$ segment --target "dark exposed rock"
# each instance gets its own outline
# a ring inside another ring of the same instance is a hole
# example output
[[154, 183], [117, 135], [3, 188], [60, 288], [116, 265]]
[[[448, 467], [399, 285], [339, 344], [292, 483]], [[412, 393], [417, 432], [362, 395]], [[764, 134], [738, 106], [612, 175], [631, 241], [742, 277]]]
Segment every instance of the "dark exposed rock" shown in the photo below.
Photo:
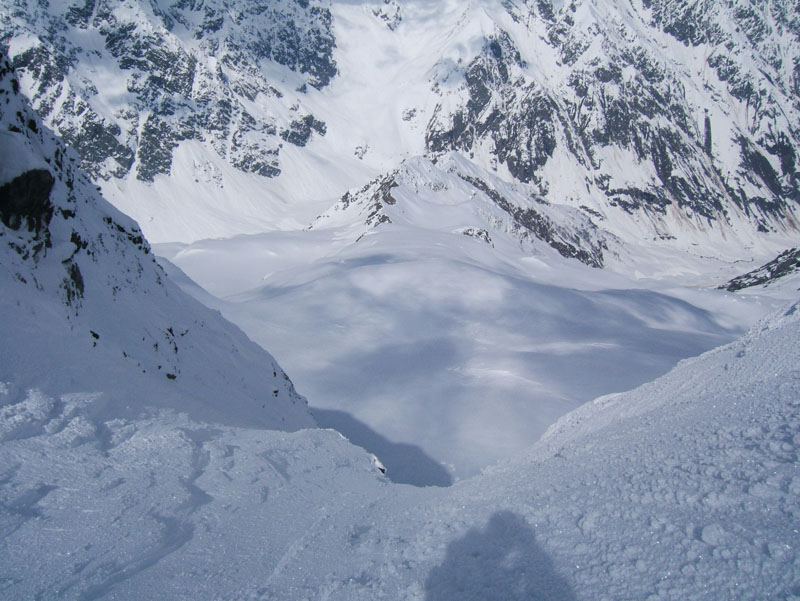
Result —
[[269, 31], [260, 32], [249, 47], [256, 57], [270, 59], [291, 69], [311, 76], [308, 83], [318, 89], [326, 87], [339, 71], [332, 54], [336, 41], [332, 33], [332, 16], [328, 8], [306, 2], [298, 5], [307, 12], [308, 25], [301, 28], [293, 18], [273, 10], [275, 27]]
[[711, 125], [711, 120], [706, 109], [704, 120], [704, 142], [703, 146], [704, 150], [709, 157], [713, 156], [712, 134]]
[[67, 10], [66, 19], [69, 23], [82, 29], [86, 29], [89, 25], [89, 21], [94, 11], [96, 3], [96, 0], [84, 0], [83, 4], [77, 3], [71, 6]]
[[394, 31], [402, 21], [402, 12], [400, 6], [396, 0], [384, 0], [384, 6], [372, 9], [374, 15], [382, 20], [390, 30]]
[[[81, 157], [84, 169], [96, 179], [107, 179], [111, 177], [123, 177], [129, 172], [134, 160], [134, 151], [118, 140], [122, 129], [115, 123], [108, 123], [103, 119], [84, 102], [76, 98], [74, 94], [70, 94], [62, 108], [63, 112], [69, 114], [72, 118], [59, 117], [54, 121], [60, 128], [62, 138], [76, 150]], [[109, 158], [113, 160], [116, 167], [107, 171], [97, 168]]]
[[[603, 255], [604, 247], [600, 245], [593, 245], [588, 236], [582, 239], [577, 236], [571, 236], [550, 219], [541, 213], [531, 208], [522, 208], [511, 203], [496, 190], [480, 179], [470, 176], [459, 174], [460, 177], [484, 193], [512, 218], [516, 228], [533, 238], [544, 241], [564, 257], [576, 259], [590, 266], [599, 268], [603, 266]], [[589, 246], [588, 250], [581, 246]]]
[[741, 148], [741, 154], [744, 168], [758, 177], [764, 184], [770, 192], [776, 196], [780, 196], [782, 192], [782, 186], [778, 176], [767, 158], [762, 154], [746, 139], [742, 137], [739, 141]]
[[297, 120], [291, 122], [288, 129], [281, 130], [280, 136], [283, 140], [300, 147], [304, 147], [310, 139], [313, 132], [317, 132], [319, 135], [324, 136], [327, 130], [325, 123], [317, 119], [312, 115], [309, 114]]
[[67, 275], [62, 282], [62, 286], [64, 290], [67, 305], [72, 306], [78, 304], [84, 295], [85, 287], [83, 276], [77, 263], [70, 261], [67, 268]]
[[142, 130], [138, 155], [139, 159], [137, 170], [137, 178], [143, 181], [152, 182], [157, 174], [170, 175], [172, 160], [172, 151], [177, 145], [179, 140], [174, 131], [165, 121], [153, 115], [147, 119]]
[[376, 227], [381, 224], [393, 222], [383, 209], [388, 205], [395, 205], [397, 201], [391, 191], [399, 186], [396, 180], [398, 172], [394, 172], [383, 177], [377, 178], [355, 192], [346, 192], [334, 208], [338, 210], [347, 209], [352, 204], [363, 204], [365, 216], [365, 224], [370, 227]]
[[[5, 44], [16, 35], [35, 30], [39, 41], [14, 57], [14, 65], [34, 82], [33, 106], [81, 154], [81, 166], [95, 179], [124, 178], [136, 164], [136, 177], [146, 182], [170, 171], [172, 152], [181, 140], [208, 142], [221, 157], [242, 170], [270, 177], [280, 174], [279, 157], [280, 143], [274, 122], [261, 116], [256, 123], [247, 123], [245, 104], [256, 101], [259, 94], [279, 97], [281, 93], [269, 83], [259, 63], [264, 60], [273, 61], [302, 75], [304, 86], [325, 87], [338, 71], [332, 54], [335, 47], [330, 10], [317, 0], [282, 3], [245, 3], [234, 11], [224, 2], [179, 0], [159, 4], [149, 3], [139, 12], [136, 3], [122, 14], [115, 10], [120, 0], [74, 0], [59, 19], [42, 10], [3, 16], [0, 43]], [[74, 65], [88, 57], [93, 61], [111, 59], [111, 68], [122, 69], [131, 103], [113, 114], [103, 112], [104, 103], [94, 104], [94, 95], [104, 99], [104, 92], [75, 74]], [[316, 119], [308, 123], [294, 124], [286, 133], [293, 143], [307, 143], [310, 129], [324, 135], [325, 125]], [[210, 69], [175, 32], [177, 24], [186, 27], [217, 69]], [[101, 49], [85, 49], [79, 45], [88, 33], [103, 40]]]
[[773, 136], [771, 141], [767, 142], [766, 148], [770, 154], [778, 157], [780, 161], [782, 174], [789, 177], [793, 181], [796, 175], [796, 161], [797, 155], [795, 149], [787, 135], [783, 132], [779, 132], [778, 134]]
[[383, 210], [384, 205], [396, 205], [396, 200], [392, 195], [391, 190], [399, 186], [395, 180], [395, 175], [392, 174], [378, 181], [369, 199], [368, 208], [368, 214], [366, 220], [367, 226], [376, 227], [383, 223], [391, 223], [391, 219]]
[[768, 285], [783, 277], [791, 274], [800, 272], [800, 249], [796, 248], [792, 248], [783, 252], [771, 261], [756, 269], [735, 278], [726, 284], [720, 287], [732, 292], [755, 286]]
[[464, 109], [455, 112], [447, 124], [437, 110], [429, 125], [426, 141], [429, 150], [436, 153], [451, 150], [471, 151], [476, 144], [487, 138], [492, 140], [497, 159], [506, 165], [513, 176], [523, 182], [536, 181], [536, 170], [544, 165], [555, 149], [553, 101], [534, 85], [527, 85], [520, 91], [520, 81], [512, 78], [511, 69], [524, 66], [519, 52], [505, 33], [488, 39], [483, 52], [470, 63], [464, 75], [469, 98]]
[[494, 246], [490, 235], [487, 230], [482, 228], [477, 228], [469, 227], [462, 230], [461, 231], [462, 234], [479, 239], [491, 246]]
[[18, 230], [24, 227], [30, 232], [39, 233], [46, 229], [52, 219], [54, 208], [49, 198], [55, 181], [52, 174], [48, 170], [42, 169], [34, 169], [25, 172], [0, 187], [0, 219], [9, 228]]
[[278, 156], [278, 150], [263, 150], [256, 144], [248, 146], [242, 143], [239, 148], [245, 151], [238, 156], [232, 158], [232, 165], [244, 171], [250, 173], [254, 173], [266, 177], [277, 177], [281, 172]]

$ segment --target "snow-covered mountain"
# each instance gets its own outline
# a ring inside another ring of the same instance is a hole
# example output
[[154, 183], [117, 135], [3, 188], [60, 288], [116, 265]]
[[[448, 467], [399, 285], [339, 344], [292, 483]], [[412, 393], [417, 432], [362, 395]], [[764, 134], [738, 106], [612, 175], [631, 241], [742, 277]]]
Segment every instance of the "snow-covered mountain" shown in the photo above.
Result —
[[[133, 598], [370, 600], [380, 598], [417, 600], [682, 598], [793, 599], [799, 595], [798, 500], [800, 309], [795, 302], [760, 323], [741, 340], [681, 364], [663, 378], [628, 393], [601, 398], [559, 421], [541, 442], [517, 458], [449, 488], [419, 488], [388, 483], [365, 453], [330, 430], [305, 430], [292, 434], [208, 424], [169, 412], [104, 421], [100, 430], [76, 432], [93, 399], [79, 393], [62, 400], [72, 419], [65, 429], [62, 414], [42, 409], [35, 397], [0, 411], [0, 431], [17, 434], [0, 442], [0, 539], [2, 596], [8, 598], [112, 599]], [[39, 427], [22, 430], [18, 425], [36, 420]]]
[[[225, 312], [261, 344], [283, 354], [325, 411], [346, 411], [399, 442], [436, 445], [447, 438], [409, 424], [414, 409], [441, 395], [469, 409], [449, 431], [460, 447], [490, 463], [495, 455], [471, 443], [476, 431], [462, 421], [490, 413], [515, 450], [530, 443], [553, 418], [596, 395], [631, 387], [661, 373], [677, 360], [731, 339], [772, 303], [752, 296], [745, 302], [682, 291], [678, 286], [715, 287], [794, 246], [798, 236], [798, 24], [794, 8], [787, 2], [693, 4], [646, 2], [390, 2], [273, 1], [239, 6], [236, 2], [39, 2], [3, 0], [1, 41], [19, 71], [21, 89], [45, 118], [81, 155], [81, 163], [116, 206], [135, 218], [163, 255], [226, 301], [211, 299], [174, 274], [201, 299]], [[526, 435], [509, 435], [515, 411], [499, 411], [507, 402], [538, 414]], [[380, 379], [401, 382], [389, 393], [363, 386], [365, 364], [381, 370]], [[573, 263], [615, 271], [637, 280], [589, 276]], [[557, 381], [552, 376], [573, 370], [578, 358], [594, 366]], [[597, 328], [590, 308], [619, 328]], [[417, 371], [408, 357], [437, 356]], [[386, 410], [387, 404], [409, 410], [402, 419]], [[461, 322], [444, 328], [456, 306]], [[460, 460], [438, 456], [453, 472]], [[561, 304], [584, 311], [563, 317]], [[374, 359], [379, 349], [394, 361]], [[225, 243], [197, 241], [221, 236]]]
[[[0, 56], [0, 549], [0, 597], [50, 599], [173, 598], [251, 600], [280, 599], [793, 599], [799, 597], [798, 462], [800, 407], [796, 254], [790, 251], [740, 281], [750, 284], [784, 273], [778, 283], [737, 293], [688, 287], [714, 287], [797, 244], [797, 16], [790, 3], [455, 2], [128, 2], [44, 3], [3, 0], [1, 38], [22, 76]], [[334, 431], [316, 429], [305, 403], [273, 358], [181, 288], [236, 319], [257, 342], [280, 351], [323, 405], [318, 418], [384, 458], [395, 481], [453, 486], [423, 487], [391, 483], [378, 460]], [[654, 382], [619, 394], [664, 372], [678, 360], [726, 341], [770, 307], [777, 287], [794, 301], [760, 322], [741, 339], [681, 364]], [[100, 198], [97, 184], [158, 238], [161, 268], [137, 224]], [[41, 124], [22, 91], [80, 153], [80, 158]]]
[[[797, 232], [800, 59], [800, 32], [795, 7], [788, 1], [747, 2], [601, 1], [382, 2], [276, 1], [254, 5], [218, 2], [48, 3], [4, 0], [2, 44], [7, 45], [25, 90], [48, 123], [80, 151], [83, 163], [115, 204], [136, 218], [154, 242], [181, 241], [303, 226], [345, 194], [391, 176], [406, 156], [436, 160], [450, 151], [506, 182], [529, 185], [529, 196], [581, 211], [577, 224], [565, 208], [549, 228], [536, 227], [551, 243], [569, 230], [601, 229], [626, 241], [646, 239], [657, 245], [692, 252], [699, 239], [714, 238], [732, 259], [773, 256]], [[593, 235], [575, 253], [592, 264], [598, 263]], [[509, 205], [505, 212], [525, 213], [525, 203]]]
[[104, 417], [136, 415], [150, 407], [170, 408], [207, 421], [294, 430], [315, 425], [305, 403], [274, 359], [221, 317], [187, 296], [166, 278], [137, 225], [104, 200], [78, 165], [78, 156], [41, 124], [20, 91], [20, 84], [5, 55], [0, 55], [0, 216], [0, 277], [2, 281], [0, 336], [0, 379], [3, 383], [4, 440], [30, 435], [58, 415], [63, 427], [76, 428], [76, 438], [99, 426], [80, 418], [70, 421], [74, 409], [71, 394], [81, 392], [92, 397], [84, 412]]

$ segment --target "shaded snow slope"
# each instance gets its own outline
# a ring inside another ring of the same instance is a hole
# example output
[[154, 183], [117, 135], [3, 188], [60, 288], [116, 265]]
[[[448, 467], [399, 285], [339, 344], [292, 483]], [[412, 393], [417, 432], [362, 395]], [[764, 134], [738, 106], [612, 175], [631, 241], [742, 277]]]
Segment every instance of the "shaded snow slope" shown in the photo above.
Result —
[[[800, 595], [798, 433], [800, 429], [799, 306], [795, 304], [761, 323], [739, 341], [684, 362], [667, 375], [630, 393], [600, 399], [563, 418], [542, 441], [518, 458], [448, 488], [417, 488], [391, 484], [381, 477], [368, 456], [331, 431], [308, 430], [291, 434], [208, 425], [165, 410], [147, 417], [108, 420], [99, 431], [84, 427], [91, 398], [80, 394], [61, 399], [58, 410], [41, 411], [48, 397], [32, 392], [21, 404], [29, 415], [39, 414], [43, 427], [0, 442], [0, 519], [3, 597], [14, 598], [102, 599], [152, 597], [228, 600], [361, 599], [455, 600], [472, 599], [792, 599]], [[20, 413], [0, 412], [2, 431], [18, 421]]]
[[[187, 290], [234, 321], [261, 345], [274, 351], [318, 409], [321, 424], [339, 429], [351, 439], [381, 457], [394, 481], [438, 485], [473, 473], [532, 444], [557, 417], [596, 396], [626, 390], [664, 373], [679, 360], [729, 341], [775, 304], [768, 298], [741, 299], [726, 293], [688, 289], [684, 286], [713, 287], [746, 269], [738, 261], [764, 255], [774, 243], [744, 232], [684, 230], [681, 241], [652, 239], [634, 219], [611, 226], [597, 210], [549, 202], [533, 184], [509, 183], [454, 152], [433, 161], [417, 156], [360, 188], [349, 191], [305, 229], [184, 244], [156, 245], [158, 251], [221, 301], [188, 285]], [[636, 280], [613, 274], [611, 269], [636, 276]]]
[[[43, 126], [19, 92], [19, 83], [5, 56], [0, 56], [0, 145], [3, 159], [0, 186], [0, 278], [2, 282], [0, 336], [4, 342], [0, 354], [0, 378], [5, 384], [4, 413], [17, 416], [22, 434], [40, 428], [63, 405], [58, 396], [92, 392], [91, 412], [100, 417], [134, 415], [151, 406], [168, 407], [207, 421], [292, 429], [314, 425], [305, 403], [273, 358], [234, 327], [180, 291], [165, 277], [136, 223], [105, 202], [77, 165], [77, 156]], [[20, 404], [33, 394], [49, 398], [32, 414]]]
[[[398, 598], [436, 600], [475, 599], [793, 599], [800, 596], [800, 534], [796, 525], [800, 507], [798, 459], [800, 420], [800, 305], [794, 304], [756, 326], [743, 339], [681, 364], [665, 376], [632, 392], [592, 402], [562, 420], [523, 457], [426, 499], [397, 497], [379, 502], [366, 513], [343, 510], [342, 521], [356, 524], [347, 529], [336, 521], [303, 538], [304, 555], [295, 558], [296, 570], [288, 570], [263, 590], [251, 589], [248, 599], [303, 597], [334, 599]], [[304, 573], [303, 565], [327, 565], [327, 569]]]
[[[627, 390], [666, 372], [678, 361], [729, 341], [775, 304], [767, 297], [738, 298], [727, 292], [681, 288], [683, 266], [677, 260], [660, 264], [664, 271], [674, 270], [681, 276], [661, 281], [635, 281], [565, 259], [553, 246], [529, 237], [496, 202], [462, 179], [421, 161], [384, 184], [379, 183], [316, 221], [311, 231], [275, 233], [155, 248], [218, 299], [182, 279], [185, 289], [242, 327], [257, 342], [273, 351], [317, 409], [320, 424], [336, 428], [381, 458], [395, 481], [423, 484], [447, 483], [429, 461], [444, 465], [452, 477], [461, 478], [531, 445], [556, 418], [597, 396]], [[527, 199], [530, 208], [548, 216], [559, 209]], [[364, 221], [371, 213], [388, 218], [375, 227]], [[520, 198], [513, 187], [499, 188], [510, 198]], [[553, 240], [568, 240], [577, 227]], [[573, 223], [587, 223], [579, 213]]]

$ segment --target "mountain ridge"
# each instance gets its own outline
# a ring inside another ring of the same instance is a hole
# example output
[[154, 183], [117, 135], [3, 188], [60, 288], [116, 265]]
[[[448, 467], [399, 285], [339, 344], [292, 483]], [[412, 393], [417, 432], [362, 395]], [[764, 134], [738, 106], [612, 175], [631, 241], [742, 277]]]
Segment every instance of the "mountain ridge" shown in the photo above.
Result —
[[5, 341], [0, 363], [7, 393], [21, 403], [33, 389], [56, 396], [82, 389], [101, 394], [93, 405], [98, 416], [135, 413], [150, 406], [164, 406], [206, 419], [291, 430], [314, 425], [304, 399], [296, 393], [291, 382], [271, 356], [253, 343], [239, 330], [180, 291], [165, 276], [136, 223], [105, 201], [78, 166], [78, 156], [46, 129], [21, 95], [19, 82], [5, 55], [0, 54], [0, 150], [5, 159], [0, 174], [0, 245], [2, 249], [3, 311], [2, 336]]
[[[45, 35], [42, 26], [56, 13], [18, 9], [7, 16], [4, 39], [23, 75], [23, 85], [50, 123], [84, 152], [83, 161], [116, 204], [136, 217], [155, 242], [182, 241], [304, 226], [344, 194], [396, 169], [403, 158], [456, 152], [507, 182], [527, 183], [551, 203], [590, 208], [607, 219], [604, 227], [613, 236], [658, 238], [688, 249], [687, 227], [712, 236], [717, 229], [741, 238], [739, 244], [765, 260], [798, 232], [798, 151], [800, 105], [791, 99], [800, 85], [800, 33], [789, 3], [772, 0], [756, 7], [708, 2], [702, 19], [684, 2], [634, 2], [616, 6], [596, 0], [569, 3], [495, 2], [480, 7], [443, 1], [426, 9], [416, 4], [301, 2], [282, 0], [252, 14], [212, 2], [195, 5], [164, 2], [127, 11], [114, 2], [69, 8], [69, 23]], [[79, 32], [98, 40], [85, 48], [75, 41]], [[124, 92], [116, 100], [92, 79]]]

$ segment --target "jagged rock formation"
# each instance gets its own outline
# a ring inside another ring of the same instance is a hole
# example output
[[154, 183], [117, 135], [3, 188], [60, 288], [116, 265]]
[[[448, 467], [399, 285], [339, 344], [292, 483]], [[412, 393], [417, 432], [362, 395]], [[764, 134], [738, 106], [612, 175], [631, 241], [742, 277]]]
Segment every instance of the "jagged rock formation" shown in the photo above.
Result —
[[[665, 214], [671, 205], [696, 222], [726, 220], [738, 211], [762, 230], [775, 229], [782, 220], [795, 213], [800, 196], [796, 151], [800, 130], [796, 89], [798, 77], [800, 28], [795, 9], [787, 2], [766, 2], [757, 7], [743, 2], [730, 6], [706, 1], [702, 8], [682, 2], [639, 2], [611, 7], [573, 1], [559, 5], [546, 1], [504, 3], [514, 24], [504, 29], [499, 22], [475, 58], [461, 68], [440, 71], [435, 87], [454, 77], [463, 79], [461, 106], [451, 111], [438, 105], [427, 127], [427, 148], [434, 153], [452, 150], [488, 157], [516, 180], [535, 183], [552, 196], [561, 192], [557, 172], [547, 166], [566, 160], [576, 167], [575, 178], [598, 203], [626, 211]], [[691, 72], [696, 65], [679, 62], [675, 41], [694, 46], [701, 73]], [[712, 138], [718, 146], [732, 144], [734, 152], [713, 149]], [[531, 37], [540, 38], [536, 53], [531, 52]], [[658, 28], [673, 38], [658, 36]]]
[[[283, 98], [261, 67], [272, 62], [296, 74], [296, 88], [326, 86], [338, 71], [332, 53], [335, 43], [331, 31], [331, 13], [318, 2], [279, 2], [231, 7], [222, 2], [165, 2], [148, 4], [87, 0], [62, 7], [23, 1], [12, 2], [3, 14], [1, 44], [10, 47], [12, 62], [23, 78], [34, 108], [80, 154], [82, 167], [95, 179], [124, 178], [131, 170], [139, 180], [150, 182], [159, 174], [170, 175], [174, 148], [183, 141], [194, 140], [206, 143], [221, 157], [240, 170], [271, 178], [280, 173], [279, 157], [281, 142], [278, 133], [281, 123], [296, 120], [289, 111], [263, 110], [263, 105]], [[304, 116], [313, 120], [314, 129], [324, 136], [324, 126], [310, 115]]]
[[794, 248], [785, 251], [778, 255], [775, 259], [756, 269], [735, 278], [722, 287], [732, 292], [755, 286], [766, 286], [780, 279], [792, 274], [800, 272], [800, 249]]
[[[544, 243], [566, 258], [573, 258], [593, 267], [602, 267], [610, 245], [612, 255], [619, 250], [619, 243], [612, 235], [598, 227], [592, 220], [593, 216], [584, 210], [554, 205], [536, 194], [535, 187], [524, 184], [506, 184], [493, 175], [479, 169], [456, 154], [449, 154], [436, 163], [420, 158], [404, 162], [400, 168], [371, 182], [357, 191], [349, 191], [328, 211], [317, 218], [310, 228], [333, 227], [354, 223], [354, 235], [359, 237], [384, 224], [410, 225], [416, 228], [466, 234], [492, 244], [493, 237], [506, 237], [514, 244], [530, 248]], [[435, 211], [437, 218], [430, 221], [425, 217]], [[454, 199], [470, 199], [467, 203]]]
[[[271, 226], [272, 206], [300, 197], [309, 201], [363, 188], [366, 181], [387, 177], [405, 157], [422, 155], [434, 160], [454, 151], [505, 181], [530, 185], [536, 198], [581, 209], [612, 235], [689, 247], [706, 236], [737, 240], [729, 254], [761, 234], [786, 239], [797, 233], [800, 196], [800, 21], [790, 0], [736, 1], [630, 0], [612, 4], [591, 0], [498, 0], [472, 5], [431, 4], [425, 10], [389, 0], [368, 0], [356, 5], [319, 0], [275, 0], [259, 5], [160, 0], [152, 3], [89, 0], [63, 8], [24, 0], [5, 0], [0, 44], [7, 46], [36, 109], [81, 154], [83, 167], [96, 179], [153, 182], [162, 175], [194, 183], [197, 209], [181, 208], [159, 237], [168, 240], [236, 233]], [[139, 220], [147, 225], [160, 203], [173, 203], [174, 189], [136, 187], [150, 205]], [[266, 178], [240, 195], [223, 185], [240, 172]], [[229, 227], [213, 227], [229, 209], [217, 211], [219, 195], [247, 217]], [[599, 265], [594, 249], [579, 245], [565, 253]], [[173, 174], [176, 150], [189, 144], [191, 157]], [[138, 204], [120, 192], [115, 201], [129, 211]], [[288, 168], [292, 180], [273, 184]], [[309, 180], [337, 184], [309, 186]], [[278, 191], [265, 200], [262, 190]]]

